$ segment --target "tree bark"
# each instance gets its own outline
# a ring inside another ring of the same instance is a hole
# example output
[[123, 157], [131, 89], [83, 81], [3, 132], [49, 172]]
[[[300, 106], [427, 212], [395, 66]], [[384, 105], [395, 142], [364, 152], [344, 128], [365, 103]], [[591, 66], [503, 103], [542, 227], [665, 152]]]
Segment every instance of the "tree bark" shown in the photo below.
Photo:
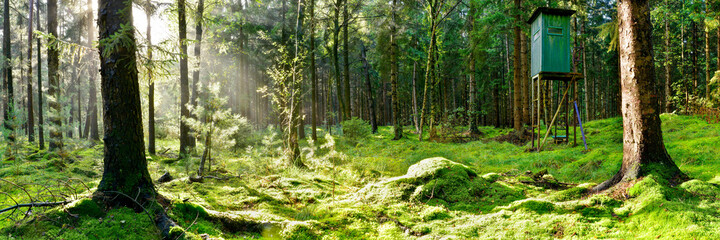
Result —
[[475, 77], [476, 73], [476, 53], [477, 41], [474, 36], [476, 29], [475, 15], [477, 14], [477, 9], [475, 4], [471, 3], [469, 7], [469, 11], [468, 16], [470, 37], [469, 41], [470, 45], [468, 63], [468, 94], [469, 92], [468, 101], [468, 118], [469, 132], [473, 135], [481, 134], [477, 126], [477, 118], [476, 81]]
[[343, 43], [344, 65], [344, 77], [343, 81], [344, 93], [343, 97], [344, 101], [344, 109], [345, 119], [347, 120], [351, 119], [352, 115], [350, 87], [350, 82], [349, 78], [350, 74], [349, 69], [349, 44], [348, 40], [349, 36], [348, 31], [348, 27], [350, 23], [348, 12], [348, 0], [343, 1], [343, 17], [344, 21], [342, 25], [343, 25]]
[[[194, 46], [195, 64], [193, 72], [192, 89], [192, 96], [191, 103], [194, 107], [198, 107], [198, 97], [199, 99], [198, 85], [200, 80], [201, 60], [201, 52], [203, 33], [203, 28], [204, 0], [198, 0], [195, 18], [196, 28], [195, 26], [196, 36], [195, 34], [196, 41]], [[195, 137], [191, 136], [189, 140], [190, 146], [195, 147]], [[198, 117], [191, 113], [191, 117], [197, 119]]]
[[[297, 133], [299, 121], [299, 109], [301, 106], [299, 103], [299, 99], [301, 94], [299, 86], [301, 82], [299, 74], [295, 64], [293, 63], [292, 77], [291, 92], [289, 101], [290, 103], [290, 115], [288, 131], [288, 139], [290, 155], [289, 154], [290, 165], [301, 168], [306, 168], [301, 159]], [[294, 58], [298, 57], [299, 48], [302, 36], [303, 14], [303, 5], [302, 0], [297, 0], [297, 14], [295, 34], [295, 45]]]
[[340, 7], [342, 4], [342, 0], [335, 0], [334, 13], [333, 46], [332, 52], [334, 68], [334, 77], [336, 85], [336, 100], [339, 105], [337, 113], [337, 118], [342, 120], [337, 121], [347, 120], [343, 112], [345, 108], [344, 106], [342, 82], [340, 78], [339, 53], [338, 54], [339, 43], [340, 25], [339, 21], [340, 17], [339, 13], [340, 11]]
[[[415, 133], [420, 133], [418, 118], [417, 94], [417, 89], [416, 85], [417, 79], [417, 61], [414, 61], [413, 64], [412, 88], [412, 104], [413, 118], [415, 129]], [[373, 103], [373, 107], [374, 107], [374, 101]], [[373, 108], [373, 113], [374, 113], [374, 109]]]
[[313, 141], [317, 142], [317, 138], [318, 106], [318, 89], [317, 73], [315, 55], [316, 44], [315, 43], [315, 30], [316, 26], [315, 13], [315, 0], [310, 0], [310, 7], [309, 11], [310, 17], [310, 26], [311, 30], [310, 37], [310, 47], [309, 56], [310, 60], [311, 86], [312, 97], [311, 102], [312, 102], [311, 111], [311, 118], [312, 130], [311, 137]]
[[[402, 138], [403, 134], [402, 126], [400, 122], [400, 108], [398, 96], [398, 71], [397, 48], [398, 48], [397, 39], [396, 14], [397, 0], [393, 0], [392, 7], [392, 14], [390, 43], [391, 47], [390, 51], [391, 59], [391, 75], [390, 79], [391, 83], [392, 112], [393, 125], [394, 131], [394, 136], [391, 140], [399, 140]], [[347, 72], [347, 65], [346, 70]], [[346, 31], [347, 34], [347, 28]], [[347, 60], [347, 54], [346, 57]]]
[[[58, 71], [59, 63], [59, 52], [57, 42], [50, 44], [48, 51], [48, 77], [49, 87], [48, 94], [53, 97], [49, 101], [48, 105], [53, 113], [49, 116], [51, 125], [50, 132], [50, 139], [49, 149], [52, 151], [60, 149], [63, 147], [61, 127], [62, 123], [61, 113], [62, 107], [59, 101], [61, 94], [60, 87], [60, 83]], [[48, 0], [47, 5], [48, 30], [49, 34], [55, 38], [59, 37], [57, 30], [57, 0]]]
[[530, 125], [531, 123], [530, 109], [529, 82], [529, 68], [528, 45], [528, 37], [523, 29], [520, 36], [521, 38], [520, 44], [521, 44], [520, 48], [521, 58], [520, 56], [521, 70], [520, 74], [521, 76], [521, 92], [522, 120], [522, 124]]
[[[705, 49], [705, 89], [706, 91], [704, 97], [707, 98], [711, 95], [710, 94], [709, 83], [712, 77], [712, 72], [710, 66], [710, 36], [709, 38], [710, 33], [707, 27], [703, 27], [704, 31]], [[709, 13], [708, 9], [709, 9], [710, 2], [708, 1], [705, 5], [705, 11], [706, 15]]]
[[16, 106], [15, 105], [12, 73], [11, 60], [11, 40], [12, 36], [10, 32], [10, 5], [9, 0], [4, 0], [3, 29], [3, 54], [4, 58], [3, 65], [3, 77], [5, 81], [6, 99], [4, 118], [4, 126], [9, 132], [7, 139], [9, 145], [15, 142], [15, 136], [14, 132], [15, 124], [14, 110]]
[[35, 135], [34, 130], [34, 117], [33, 90], [32, 79], [33, 81], [32, 66], [32, 49], [33, 27], [33, 10], [34, 4], [33, 0], [29, 0], [28, 23], [28, 37], [27, 41], [28, 49], [27, 53], [28, 57], [27, 64], [27, 107], [27, 123], [28, 141], [32, 143], [34, 142]]
[[[88, 51], [88, 57], [89, 61], [88, 66], [88, 82], [89, 86], [88, 107], [86, 119], [86, 133], [84, 134], [90, 141], [99, 141], [98, 115], [97, 110], [97, 97], [96, 78], [98, 70], [95, 60], [95, 51]], [[86, 20], [87, 36], [88, 41], [86, 45], [92, 49], [92, 41], [95, 40], [95, 27], [93, 23], [92, 1], [88, 0], [87, 3], [88, 8]]]
[[[135, 43], [127, 46], [113, 48], [108, 54], [100, 54], [102, 95], [104, 108], [103, 120], [104, 126], [104, 168], [103, 175], [96, 192], [100, 196], [113, 196], [117, 192], [130, 196], [139, 196], [137, 201], [141, 203], [154, 200], [157, 195], [148, 171], [144, 148], [138, 74], [136, 66], [136, 50]], [[100, 39], [107, 39], [116, 34], [126, 34], [134, 43], [135, 38], [132, 26], [132, 19], [131, 2], [127, 1], [99, 0], [98, 24], [100, 29]], [[137, 208], [130, 198], [117, 197], [110, 201], [120, 205]], [[98, 47], [101, 53], [110, 47], [102, 44]]]
[[361, 59], [363, 63], [366, 86], [367, 88], [368, 100], [370, 107], [370, 121], [372, 129], [372, 133], [377, 133], [378, 129], [376, 115], [376, 105], [375, 101], [373, 97], [372, 85], [370, 79], [369, 69], [369, 65], [366, 56], [366, 49], [363, 43], [361, 41]]
[[177, 0], [179, 25], [179, 42], [181, 50], [180, 65], [180, 107], [181, 111], [180, 130], [180, 156], [181, 158], [188, 154], [191, 146], [189, 132], [190, 130], [184, 119], [187, 119], [191, 117], [187, 106], [189, 102], [189, 93], [190, 95], [188, 76], [187, 48], [186, 17], [185, 0]]
[[619, 34], [619, 49], [621, 69], [622, 107], [624, 135], [623, 158], [621, 169], [613, 178], [597, 186], [593, 190], [598, 191], [606, 189], [620, 182], [628, 182], [650, 174], [657, 174], [661, 177], [677, 182], [687, 178], [674, 163], [667, 152], [662, 138], [661, 123], [659, 116], [659, 105], [657, 100], [653, 57], [652, 34], [652, 27], [650, 19], [650, 8], [647, 0], [620, 0], [618, 4]]
[[521, 10], [521, 0], [514, 0], [515, 10], [517, 12], [515, 15], [514, 38], [514, 47], [513, 49], [514, 53], [513, 86], [513, 127], [515, 131], [520, 131], [522, 127], [522, 117], [521, 90], [521, 83], [522, 79], [520, 58], [521, 46], [521, 32], [519, 24], [521, 23], [520, 15], [519, 13]]
[[[664, 68], [665, 78], [665, 112], [667, 113], [671, 112], [672, 102], [672, 96], [671, 85], [672, 81], [671, 76], [671, 68], [672, 61], [670, 57], [670, 46], [669, 23], [670, 21], [668, 17], [668, 13], [665, 11], [664, 28], [664, 36], [665, 50], [664, 54], [665, 58]], [[665, 0], [665, 4], [668, 5], [667, 0]], [[720, 54], [720, 47], [718, 51]], [[720, 31], [718, 34], [720, 35]]]
[[[43, 105], [42, 77], [42, 54], [41, 42], [40, 38], [36, 38], [37, 52], [37, 84], [38, 100], [37, 98], [38, 106], [38, 123], [37, 121], [38, 129], [38, 145], [40, 150], [45, 149], [44, 128], [43, 109], [42, 105]], [[37, 21], [36, 22], [36, 27], [39, 32], [40, 29], [39, 0], [35, 3], [37, 8], [35, 8]]]
[[[147, 74], [149, 86], [148, 91], [148, 150], [149, 154], [156, 154], [155, 129], [155, 88], [155, 84], [153, 78], [153, 71], [152, 67], [148, 69]], [[152, 48], [151, 49], [152, 43], [151, 24], [147, 24], [146, 35], [149, 47], [147, 49], [147, 55], [148, 59], [152, 64], [153, 59]], [[151, 23], [151, 18], [154, 13], [152, 7], [150, 0], [146, 0], [146, 19], [147, 23]]]

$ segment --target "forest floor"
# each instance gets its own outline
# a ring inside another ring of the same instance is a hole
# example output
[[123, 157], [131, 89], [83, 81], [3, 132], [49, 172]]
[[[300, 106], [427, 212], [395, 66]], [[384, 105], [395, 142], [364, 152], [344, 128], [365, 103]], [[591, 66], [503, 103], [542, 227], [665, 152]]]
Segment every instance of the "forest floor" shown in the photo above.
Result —
[[[221, 152], [215, 158], [210, 178], [201, 183], [187, 181], [196, 170], [197, 159], [178, 160], [168, 153], [177, 152], [178, 141], [159, 140], [159, 155], [148, 156], [150, 173], [155, 180], [166, 172], [176, 178], [168, 183], [155, 183], [158, 191], [173, 202], [168, 209], [169, 215], [188, 232], [181, 238], [194, 239], [466, 239], [551, 239], [555, 238], [578, 239], [720, 239], [720, 125], [710, 125], [699, 118], [666, 114], [661, 116], [666, 147], [674, 160], [693, 180], [674, 186], [652, 176], [640, 179], [625, 193], [588, 194], [589, 188], [613, 175], [619, 168], [622, 156], [622, 123], [620, 117], [585, 123], [589, 150], [585, 153], [580, 137], [577, 146], [551, 145], [548, 150], [538, 153], [525, 151], [530, 147], [489, 140], [510, 131], [485, 127], [483, 140], [461, 143], [437, 143], [417, 140], [417, 135], [409, 133], [403, 140], [391, 141], [391, 127], [380, 128], [380, 133], [361, 139], [326, 137], [317, 143], [303, 142], [303, 154], [309, 169], [284, 168], [277, 136], [266, 135], [260, 143], [237, 153]], [[148, 215], [127, 209], [114, 209], [106, 212], [86, 198], [98, 184], [102, 171], [102, 146], [91, 147], [89, 142], [67, 141], [67, 153], [56, 156], [24, 145], [16, 161], [2, 161], [0, 168], [0, 208], [29, 201], [76, 200], [66, 206], [0, 214], [0, 239], [159, 239], [160, 235]]]

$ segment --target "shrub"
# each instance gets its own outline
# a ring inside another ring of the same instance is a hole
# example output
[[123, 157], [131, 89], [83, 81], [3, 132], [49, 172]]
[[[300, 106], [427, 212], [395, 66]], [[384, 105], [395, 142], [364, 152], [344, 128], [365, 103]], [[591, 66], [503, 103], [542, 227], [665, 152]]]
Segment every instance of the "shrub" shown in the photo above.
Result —
[[343, 134], [347, 139], [351, 141], [356, 141], [368, 137], [371, 133], [371, 127], [368, 122], [358, 118], [354, 117], [350, 120], [345, 121], [341, 122]]

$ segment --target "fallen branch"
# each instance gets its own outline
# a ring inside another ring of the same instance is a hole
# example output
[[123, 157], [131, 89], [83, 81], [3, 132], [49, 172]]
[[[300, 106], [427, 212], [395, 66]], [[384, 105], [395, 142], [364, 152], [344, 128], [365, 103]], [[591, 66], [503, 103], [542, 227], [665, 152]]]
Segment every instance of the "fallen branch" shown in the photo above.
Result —
[[18, 204], [2, 209], [0, 209], [0, 213], [1, 213], [19, 208], [26, 207], [48, 207], [62, 205], [66, 204], [70, 202], [70, 201], [65, 200], [67, 201], [53, 202], [39, 202], [35, 203], [35, 202], [32, 203]]

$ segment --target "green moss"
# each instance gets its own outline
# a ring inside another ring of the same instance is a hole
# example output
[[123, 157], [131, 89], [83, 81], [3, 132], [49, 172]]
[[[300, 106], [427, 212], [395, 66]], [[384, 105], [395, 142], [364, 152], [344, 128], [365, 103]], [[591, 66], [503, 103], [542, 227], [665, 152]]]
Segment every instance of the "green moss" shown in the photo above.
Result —
[[426, 208], [421, 212], [420, 213], [420, 218], [424, 221], [442, 220], [445, 219], [452, 218], [452, 216], [445, 208], [439, 207], [431, 206]]
[[499, 174], [495, 173], [488, 173], [482, 176], [482, 178], [488, 182], [492, 183], [493, 182], [497, 181], [501, 176]]
[[306, 222], [291, 222], [286, 222], [281, 234], [282, 238], [287, 239], [307, 240], [314, 239], [318, 239], [318, 235], [313, 229], [312, 225]]
[[559, 191], [552, 194], [548, 197], [548, 200], [555, 201], [566, 201], [574, 199], [578, 199], [580, 198], [589, 192], [591, 186], [587, 185], [582, 185]]
[[679, 188], [684, 190], [688, 192], [699, 196], [711, 198], [720, 199], [720, 188], [715, 184], [710, 183], [695, 179], [693, 180], [687, 181], [681, 184]]
[[525, 200], [519, 201], [513, 203], [508, 209], [514, 211], [521, 210], [525, 210], [534, 212], [539, 214], [543, 214], [553, 212], [555, 209], [555, 205], [551, 202], [546, 201], [537, 199], [529, 199]]
[[178, 218], [187, 220], [191, 220], [197, 217], [206, 218], [209, 216], [207, 210], [203, 207], [199, 205], [189, 202], [181, 202], [172, 204], [172, 212], [173, 216]]
[[84, 199], [78, 200], [66, 206], [65, 210], [66, 209], [69, 213], [74, 214], [81, 216], [95, 217], [95, 218], [104, 216], [105, 212], [100, 208], [96, 202], [91, 199], [85, 198]]

